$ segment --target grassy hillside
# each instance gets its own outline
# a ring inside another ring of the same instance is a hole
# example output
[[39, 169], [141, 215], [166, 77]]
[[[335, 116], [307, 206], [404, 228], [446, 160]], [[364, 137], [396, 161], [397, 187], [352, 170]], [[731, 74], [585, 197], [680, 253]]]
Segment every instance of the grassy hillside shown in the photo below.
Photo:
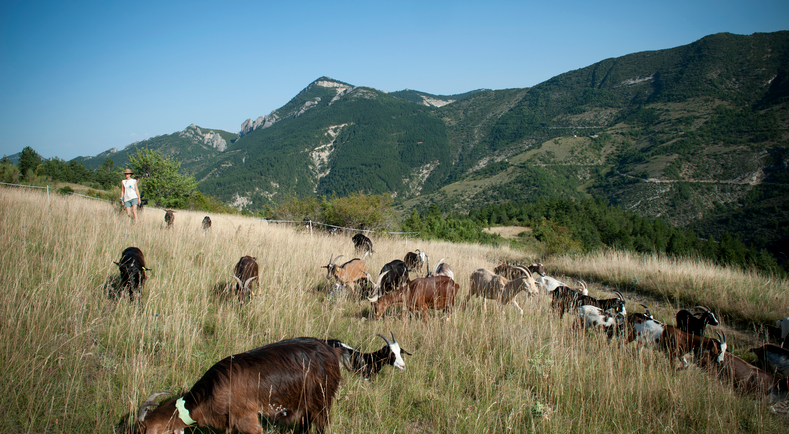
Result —
[[[139, 404], [154, 391], [188, 389], [208, 367], [223, 357], [292, 336], [336, 337], [365, 351], [377, 350], [382, 344], [375, 334], [393, 331], [404, 348], [413, 352], [403, 373], [387, 368], [371, 383], [346, 373], [332, 413], [331, 432], [615, 432], [785, 432], [786, 423], [757, 399], [738, 396], [699, 369], [675, 372], [663, 354], [608, 342], [598, 334], [573, 332], [568, 316], [562, 322], [550, 314], [546, 296], [518, 301], [527, 312], [521, 318], [510, 305], [501, 310], [475, 299], [458, 306], [450, 318], [433, 311], [425, 324], [418, 315], [402, 317], [396, 309], [380, 321], [370, 317], [369, 303], [333, 297], [323, 269], [330, 255], [354, 256], [349, 237], [330, 237], [230, 216], [212, 215], [214, 229], [204, 236], [199, 228], [203, 215], [178, 211], [172, 231], [163, 229], [163, 212], [147, 208], [137, 226], [104, 202], [0, 188], [0, 224], [5, 234], [0, 240], [0, 318], [0, 364], [3, 368], [0, 380], [0, 432], [113, 432], [135, 415]], [[601, 257], [559, 259], [546, 265], [550, 274], [583, 276], [591, 281], [593, 294], [603, 289], [595, 278], [641, 290], [647, 282], [660, 291], [677, 291], [689, 305], [707, 301], [714, 310], [743, 309], [754, 320], [787, 312], [787, 283], [710, 267], [704, 268], [647, 257]], [[498, 248], [375, 237], [376, 254], [367, 264], [374, 273], [386, 262], [418, 247], [436, 258], [447, 256], [460, 284], [460, 301], [466, 297], [470, 272], [479, 267], [493, 268], [501, 260], [527, 260], [522, 253]], [[112, 263], [126, 246], [140, 246], [152, 271], [140, 305], [107, 296], [119, 273]], [[263, 271], [258, 295], [242, 309], [226, 291], [234, 263], [246, 253], [257, 257]], [[748, 346], [733, 338], [733, 350], [741, 355]], [[289, 432], [282, 428], [270, 427], [270, 432]]]

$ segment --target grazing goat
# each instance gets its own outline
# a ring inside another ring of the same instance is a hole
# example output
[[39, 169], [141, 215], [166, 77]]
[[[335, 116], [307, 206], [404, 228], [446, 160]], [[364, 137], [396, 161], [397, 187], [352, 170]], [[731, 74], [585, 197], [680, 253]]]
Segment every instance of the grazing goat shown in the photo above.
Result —
[[523, 315], [523, 311], [517, 303], [515, 298], [520, 291], [526, 290], [528, 294], [533, 295], [537, 293], [536, 285], [530, 284], [531, 274], [525, 269], [518, 267], [522, 272], [522, 277], [512, 280], [485, 269], [478, 269], [471, 274], [470, 279], [470, 289], [465, 301], [467, 304], [472, 295], [483, 297], [485, 308], [487, 299], [495, 299], [502, 303], [503, 306], [510, 302], [518, 309], [521, 315]]
[[338, 340], [332, 339], [325, 341], [332, 347], [341, 349], [343, 352], [341, 358], [346, 370], [362, 375], [365, 379], [369, 379], [376, 374], [386, 365], [390, 365], [399, 370], [404, 370], [406, 366], [401, 354], [412, 355], [400, 347], [393, 333], [391, 333], [392, 338], [391, 342], [383, 335], [378, 334], [387, 344], [378, 351], [370, 353], [363, 353], [358, 351], [344, 343]]
[[422, 273], [423, 264], [426, 262], [427, 255], [423, 252], [416, 248], [416, 251], [407, 253], [404, 258], [404, 262], [407, 267], [409, 272], [414, 270], [418, 274]]
[[[704, 336], [707, 325], [718, 326], [719, 322], [713, 313], [706, 306], [696, 306], [688, 310], [682, 309], [677, 312], [676, 317], [676, 321], [677, 327], [686, 332], [700, 336]], [[701, 311], [697, 318], [691, 311], [696, 310]]]
[[545, 276], [545, 270], [542, 263], [533, 263], [527, 267], [519, 265], [512, 265], [505, 263], [503, 263], [494, 268], [493, 273], [503, 276], [511, 280], [526, 276], [522, 270], [527, 269], [532, 275], [537, 274], [541, 276]]
[[328, 423], [335, 394], [342, 380], [340, 368], [341, 351], [330, 346], [326, 342], [313, 338], [302, 337], [278, 342], [225, 358], [209, 368], [187, 393], [167, 401], [154, 410], [148, 411], [156, 394], [144, 402], [138, 413], [138, 429], [146, 434], [182, 432], [188, 426], [210, 427], [228, 432], [234, 430], [247, 434], [263, 434], [263, 429], [259, 420], [260, 414], [273, 423], [299, 424], [301, 433], [308, 433], [313, 423], [318, 433], [323, 433]]
[[379, 285], [379, 292], [374, 292], [370, 295], [384, 295], [401, 287], [408, 284], [410, 281], [409, 271], [405, 262], [400, 260], [393, 260], [383, 266], [379, 274], [379, 278], [386, 273], [387, 273]]
[[321, 268], [327, 268], [327, 274], [326, 278], [330, 280], [333, 278], [337, 280], [340, 285], [345, 286], [349, 286], [351, 292], [354, 292], [355, 284], [358, 280], [367, 279], [368, 276], [365, 259], [369, 252], [367, 252], [362, 259], [356, 258], [346, 262], [340, 266], [336, 266], [335, 262], [344, 255], [340, 255], [335, 258], [331, 254], [329, 264], [325, 266], [321, 266]]
[[608, 314], [602, 309], [598, 307], [589, 305], [581, 305], [577, 310], [580, 326], [583, 328], [589, 328], [605, 330], [609, 338], [612, 338], [624, 324], [624, 316], [620, 312], [613, 315]]
[[174, 221], [174, 211], [172, 210], [165, 210], [165, 213], [164, 220], [168, 229], [172, 228]]
[[[581, 294], [577, 300], [577, 306], [589, 305], [598, 307], [605, 311], [612, 311], [616, 313], [620, 313], [624, 316], [627, 315], [625, 307], [626, 302], [623, 295], [617, 291], [613, 291], [617, 296], [616, 298], [604, 299], [600, 300], [590, 296]], [[585, 283], [581, 282], [584, 288], [585, 288]]]
[[716, 359], [717, 363], [722, 363], [727, 346], [725, 333], [716, 332], [720, 339], [713, 339], [687, 333], [676, 327], [664, 325], [664, 329], [662, 334], [658, 343], [659, 348], [665, 352], [671, 359], [675, 358], [681, 361], [686, 368], [688, 366], [687, 362], [682, 358], [685, 354], [693, 352], [695, 356], [709, 355]]
[[[552, 299], [551, 306], [558, 314], [561, 319], [565, 313], [585, 304], [597, 305], [598, 300], [588, 296], [588, 291], [585, 282], [580, 281], [582, 288], [578, 290], [565, 286], [560, 286], [551, 291]], [[624, 316], [627, 313], [622, 312]]]
[[702, 358], [698, 365], [713, 370], [720, 380], [731, 385], [732, 388], [742, 393], [753, 393], [766, 398], [771, 403], [785, 400], [789, 391], [789, 382], [748, 363], [742, 359], [730, 353], [726, 353], [721, 362], [712, 365], [711, 360]]
[[234, 268], [234, 277], [237, 282], [236, 289], [241, 305], [245, 304], [248, 298], [252, 295], [251, 284], [254, 283], [253, 280], [257, 279], [258, 289], [260, 286], [259, 270], [256, 258], [247, 255], [240, 258]]
[[128, 287], [130, 301], [134, 301], [135, 294], [141, 294], [144, 285], [147, 278], [146, 273], [147, 269], [145, 263], [143, 252], [138, 247], [128, 247], [122, 251], [120, 262], [114, 262], [119, 268], [121, 280], [120, 284], [121, 290]]
[[761, 367], [765, 370], [772, 373], [776, 373], [784, 377], [789, 377], [789, 349], [779, 347], [771, 344], [767, 344], [757, 348], [751, 348], [749, 351], [755, 354], [761, 362]]
[[373, 249], [373, 245], [371, 239], [360, 233], [353, 236], [352, 239], [357, 253], [365, 252], [369, 252], [370, 256], [374, 253]]
[[657, 346], [664, 332], [664, 327], [662, 323], [653, 319], [651, 314], [647, 308], [647, 313], [632, 313], [628, 315], [625, 320], [626, 338], [626, 344], [638, 339], [643, 344], [650, 344], [653, 346]]
[[209, 216], [205, 216], [201, 224], [202, 229], [205, 233], [211, 230], [211, 226], [212, 224], [211, 220]]
[[425, 322], [428, 318], [428, 309], [443, 309], [449, 316], [455, 303], [455, 299], [459, 286], [454, 280], [446, 276], [434, 276], [425, 278], [419, 278], [412, 281], [406, 286], [383, 296], [376, 296], [369, 299], [373, 307], [375, 317], [377, 318], [384, 314], [391, 305], [403, 304], [411, 311], [421, 311]]

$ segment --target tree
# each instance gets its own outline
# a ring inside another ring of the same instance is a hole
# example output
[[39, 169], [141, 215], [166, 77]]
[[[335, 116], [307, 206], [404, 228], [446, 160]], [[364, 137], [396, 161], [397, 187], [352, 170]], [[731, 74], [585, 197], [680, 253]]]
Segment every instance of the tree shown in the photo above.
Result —
[[188, 197], [196, 191], [196, 182], [193, 176], [186, 177], [178, 174], [180, 167], [180, 162], [170, 157], [165, 158], [157, 152], [147, 149], [138, 149], [135, 155], [129, 155], [129, 163], [139, 182], [139, 188], [142, 196], [162, 206], [174, 208], [186, 208], [188, 204]]
[[35, 172], [38, 166], [42, 161], [40, 155], [29, 146], [27, 146], [22, 150], [19, 161], [18, 165], [20, 173], [24, 176], [27, 176], [29, 171]]

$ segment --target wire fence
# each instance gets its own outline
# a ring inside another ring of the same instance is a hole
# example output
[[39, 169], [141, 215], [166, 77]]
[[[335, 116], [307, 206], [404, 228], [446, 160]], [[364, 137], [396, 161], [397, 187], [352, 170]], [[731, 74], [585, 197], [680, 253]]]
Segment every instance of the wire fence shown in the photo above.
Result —
[[[308, 226], [312, 236], [313, 226], [320, 226], [330, 228], [330, 232], [339, 230], [352, 232], [384, 234], [393, 235], [405, 235], [406, 237], [419, 235], [422, 232], [407, 232], [387, 231], [360, 229], [340, 226], [309, 220], [296, 221], [294, 220], [280, 220], [264, 219], [244, 218], [235, 219], [229, 218], [233, 220], [258, 221], [273, 224], [294, 224]], [[15, 184], [0, 182], [0, 185], [29, 188], [46, 189], [48, 199], [50, 186], [38, 186]], [[80, 194], [72, 191], [70, 195], [78, 196], [110, 203], [116, 203], [113, 201], [96, 197]], [[164, 212], [165, 209], [152, 206], [149, 206], [144, 209], [156, 209]], [[224, 218], [229, 219], [225, 215]]]

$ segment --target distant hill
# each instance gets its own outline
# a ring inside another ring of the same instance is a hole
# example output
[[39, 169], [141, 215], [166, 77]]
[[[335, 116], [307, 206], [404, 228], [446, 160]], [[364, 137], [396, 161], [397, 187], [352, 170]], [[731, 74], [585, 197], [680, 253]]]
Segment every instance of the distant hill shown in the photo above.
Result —
[[[237, 134], [191, 126], [180, 132], [132, 144], [126, 149], [86, 160], [97, 165], [107, 156], [122, 165], [126, 153], [143, 146], [180, 158], [183, 172], [197, 177], [201, 191], [252, 211], [292, 195], [346, 195], [352, 192], [390, 193], [402, 211], [436, 205], [446, 211], [462, 211], [492, 203], [533, 200], [542, 197], [601, 198], [642, 215], [665, 218], [670, 222], [714, 237], [731, 230], [748, 241], [778, 249], [789, 239], [787, 152], [789, 137], [789, 31], [751, 35], [715, 34], [685, 46], [612, 58], [557, 76], [528, 89], [481, 90], [446, 97], [408, 89], [389, 93], [324, 77], [315, 80], [284, 106], [267, 115], [245, 121]], [[225, 148], [206, 143], [207, 130], [225, 141]]]

